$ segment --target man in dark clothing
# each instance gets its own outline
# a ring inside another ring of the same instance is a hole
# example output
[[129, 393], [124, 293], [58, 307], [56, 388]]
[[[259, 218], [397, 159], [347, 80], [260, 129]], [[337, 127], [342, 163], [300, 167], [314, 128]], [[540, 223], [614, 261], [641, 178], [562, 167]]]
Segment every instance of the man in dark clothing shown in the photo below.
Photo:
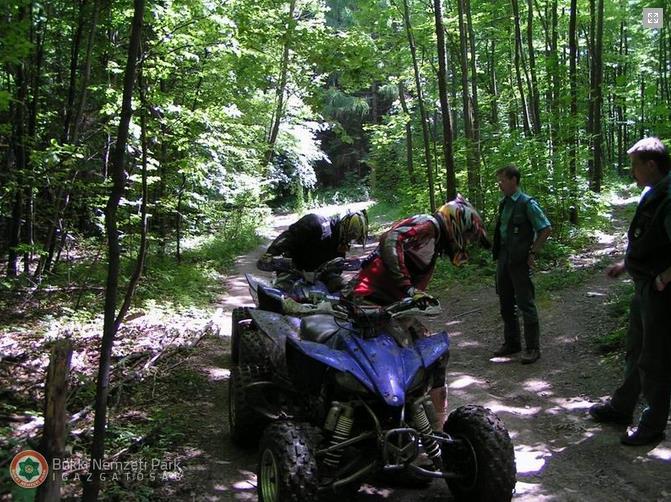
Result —
[[504, 344], [494, 353], [495, 357], [505, 356], [521, 352], [521, 336], [517, 308], [523, 313], [526, 350], [521, 359], [522, 364], [534, 363], [540, 356], [540, 333], [538, 316], [535, 301], [535, 292], [531, 277], [531, 271], [535, 264], [535, 259], [551, 231], [551, 226], [537, 202], [519, 189], [520, 173], [518, 169], [511, 165], [498, 170], [496, 174], [499, 187], [505, 196], [500, 203], [494, 238], [493, 257], [497, 262], [496, 285], [499, 297], [501, 314], [504, 324]]
[[647, 408], [643, 411], [637, 428], [621, 436], [621, 444], [635, 446], [657, 443], [663, 439], [671, 400], [671, 285], [671, 223], [671, 160], [667, 149], [659, 139], [651, 137], [640, 140], [627, 152], [631, 159], [632, 173], [639, 187], [650, 187], [642, 196], [628, 231], [628, 245], [624, 261], [610, 267], [607, 272], [610, 277], [618, 277], [626, 270], [633, 279], [635, 288], [630, 307], [630, 316], [626, 342], [626, 356], [624, 380], [606, 403], [593, 405], [588, 412], [596, 421], [623, 424], [632, 423], [633, 413], [641, 393], [647, 402]]
[[[341, 218], [340, 216], [324, 217], [313, 213], [305, 215], [291, 225], [275, 239], [257, 262], [257, 267], [262, 270], [272, 271], [270, 264], [274, 256], [283, 256], [292, 260], [293, 267], [299, 270], [311, 272], [317, 269], [320, 265], [339, 257], [344, 258], [349, 250], [352, 241], [357, 241], [362, 244], [366, 242], [368, 225], [366, 210], [358, 212], [349, 212]], [[341, 275], [334, 273], [325, 278], [325, 282], [330, 291], [337, 291], [344, 285]], [[279, 274], [275, 284], [279, 288], [288, 287], [296, 279], [290, 274]]]

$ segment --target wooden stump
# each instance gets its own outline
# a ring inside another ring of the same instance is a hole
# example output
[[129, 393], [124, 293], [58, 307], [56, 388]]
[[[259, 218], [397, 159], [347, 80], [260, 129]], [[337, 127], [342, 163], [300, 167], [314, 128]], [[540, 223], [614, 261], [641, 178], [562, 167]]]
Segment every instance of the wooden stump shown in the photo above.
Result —
[[73, 347], [70, 339], [63, 339], [56, 342], [51, 349], [50, 362], [48, 367], [45, 394], [44, 429], [40, 449], [48, 463], [50, 471], [45, 481], [38, 489], [36, 501], [46, 501], [50, 502], [60, 500], [61, 474], [61, 469], [51, 469], [54, 465], [53, 458], [63, 459], [65, 451], [66, 429], [66, 409], [67, 383]]

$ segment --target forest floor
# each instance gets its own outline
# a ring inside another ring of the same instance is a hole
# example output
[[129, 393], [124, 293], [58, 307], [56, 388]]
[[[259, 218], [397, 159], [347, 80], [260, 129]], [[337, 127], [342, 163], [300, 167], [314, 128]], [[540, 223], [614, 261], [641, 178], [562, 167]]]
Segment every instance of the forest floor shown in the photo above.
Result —
[[[671, 438], [653, 447], [632, 448], [619, 445], [619, 437], [625, 428], [596, 424], [587, 415], [588, 406], [611, 393], [622, 377], [622, 358], [601, 354], [598, 341], [619, 324], [609, 305], [625, 280], [607, 279], [604, 266], [622, 256], [627, 222], [622, 207], [613, 206], [613, 230], [570, 260], [583, 279], [576, 285], [539, 292], [542, 358], [533, 365], [521, 365], [517, 357], [491, 359], [491, 353], [501, 344], [501, 325], [493, 277], [484, 284], [454, 283], [438, 294], [444, 313], [429, 323], [431, 330], [448, 330], [452, 344], [448, 373], [450, 410], [468, 403], [484, 405], [498, 414], [507, 426], [515, 446], [517, 477], [515, 500], [606, 500], [671, 500]], [[252, 304], [244, 274], [265, 275], [254, 267], [267, 243], [237, 260], [234, 271], [224, 280], [220, 297], [211, 313], [185, 311], [180, 317], [152, 318], [151, 311], [139, 312], [126, 321], [115, 346], [116, 360], [147, 373], [139, 384], [133, 381], [119, 387], [109, 418], [106, 453], [116, 459], [166, 463], [141, 472], [144, 476], [106, 484], [103, 494], [105, 500], [256, 500], [256, 451], [235, 448], [228, 436], [228, 380], [230, 373], [230, 312], [237, 306]], [[29, 401], [39, 403], [40, 382], [47, 358], [38, 336], [28, 331], [5, 330], [0, 345], [5, 358], [0, 360], [13, 387], [19, 381], [34, 394]], [[402, 502], [451, 499], [446, 484], [437, 480], [424, 490], [398, 488], [370, 479], [352, 500]], [[2, 399], [17, 403], [16, 411], [0, 417], [0, 423], [18, 439], [32, 435], [39, 424], [39, 411], [18, 414], [18, 396], [0, 384]], [[96, 369], [95, 339], [100, 331], [98, 325], [80, 340], [73, 359], [73, 367]], [[74, 458], [85, 458], [91, 414], [72, 431], [69, 443]], [[67, 498], [76, 498], [81, 492], [77, 466], [69, 471], [64, 492]], [[276, 218], [266, 237], [271, 239], [296, 218], [292, 215]], [[7, 459], [0, 458], [0, 500], [11, 499], [1, 488], [12, 487], [5, 477]], [[68, 407], [73, 413], [90, 401], [91, 395], [80, 391]], [[34, 354], [41, 360], [23, 359], [21, 354]], [[344, 209], [332, 207], [320, 210], [326, 214]], [[19, 367], [25, 374], [25, 379], [16, 379]]]
[[[469, 402], [493, 409], [505, 423], [514, 442], [517, 468], [516, 500], [601, 500], [610, 502], [624, 500], [671, 500], [671, 440], [667, 439], [655, 447], [628, 447], [620, 445], [619, 438], [625, 428], [597, 424], [589, 418], [587, 411], [591, 404], [608, 395], [618, 384], [622, 376], [622, 359], [600, 354], [596, 339], [612, 331], [617, 323], [609, 309], [609, 299], [618, 282], [605, 276], [605, 265], [622, 257], [627, 222], [622, 217], [622, 208], [614, 207], [614, 234], [602, 236], [597, 242], [572, 259], [573, 265], [587, 273], [581, 285], [556, 290], [541, 296], [540, 309], [542, 358], [533, 365], [521, 365], [517, 357], [492, 359], [491, 354], [502, 342], [498, 303], [492, 282], [474, 288], [460, 283], [440, 295], [444, 315], [430, 323], [433, 330], [445, 329], [450, 333], [452, 345], [448, 374], [450, 410]], [[230, 358], [227, 335], [231, 325], [222, 326], [223, 338], [209, 337], [188, 363], [208, 377], [206, 389], [199, 393], [203, 400], [189, 402], [189, 416], [197, 425], [189, 441], [200, 453], [189, 460], [179, 491], [200, 500], [256, 500], [255, 486], [256, 452], [238, 449], [230, 442], [227, 431], [227, 381]], [[356, 497], [357, 501], [409, 501], [449, 499], [449, 492], [443, 482], [434, 480], [428, 488], [420, 490], [386, 486], [374, 481], [364, 485]], [[238, 305], [250, 304], [244, 272], [260, 273], [253, 266], [264, 246], [238, 261], [236, 274], [228, 279], [228, 291], [221, 301], [221, 308], [227, 311]]]

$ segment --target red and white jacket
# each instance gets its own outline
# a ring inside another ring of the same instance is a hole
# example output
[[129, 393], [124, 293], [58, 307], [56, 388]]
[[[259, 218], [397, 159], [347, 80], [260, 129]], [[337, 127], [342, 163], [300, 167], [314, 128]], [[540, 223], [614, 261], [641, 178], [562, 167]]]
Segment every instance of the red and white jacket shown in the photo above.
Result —
[[438, 221], [432, 215], [420, 214], [395, 222], [390, 230], [381, 235], [377, 249], [373, 253], [370, 260], [362, 269], [355, 280], [353, 291], [354, 296], [367, 297], [377, 304], [389, 304], [399, 300], [406, 296], [406, 292], [409, 287], [424, 290], [432, 277], [439, 252], [439, 242], [441, 235], [441, 229]]

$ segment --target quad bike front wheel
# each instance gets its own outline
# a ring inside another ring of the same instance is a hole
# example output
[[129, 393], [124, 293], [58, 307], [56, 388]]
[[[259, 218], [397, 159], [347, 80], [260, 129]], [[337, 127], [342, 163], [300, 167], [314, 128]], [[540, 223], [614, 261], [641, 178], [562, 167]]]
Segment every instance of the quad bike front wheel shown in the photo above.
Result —
[[315, 448], [311, 435], [311, 427], [306, 424], [288, 421], [274, 423], [267, 427], [263, 435], [260, 445], [257, 472], [257, 494], [260, 502], [307, 502], [317, 500], [318, 490], [318, 483], [317, 464], [315, 456]]
[[246, 447], [255, 446], [268, 420], [257, 412], [251, 405], [249, 392], [247, 386], [252, 383], [267, 379], [269, 371], [265, 368], [258, 366], [243, 365], [232, 367], [229, 382], [229, 423], [231, 440], [239, 446]]
[[444, 465], [453, 467], [460, 476], [455, 479], [448, 479], [447, 483], [456, 500], [491, 502], [502, 502], [511, 500], [516, 481], [516, 470], [513, 444], [503, 422], [489, 409], [474, 405], [467, 405], [458, 408], [450, 414], [444, 426], [444, 432], [459, 441], [456, 445], [446, 448], [443, 452]]

